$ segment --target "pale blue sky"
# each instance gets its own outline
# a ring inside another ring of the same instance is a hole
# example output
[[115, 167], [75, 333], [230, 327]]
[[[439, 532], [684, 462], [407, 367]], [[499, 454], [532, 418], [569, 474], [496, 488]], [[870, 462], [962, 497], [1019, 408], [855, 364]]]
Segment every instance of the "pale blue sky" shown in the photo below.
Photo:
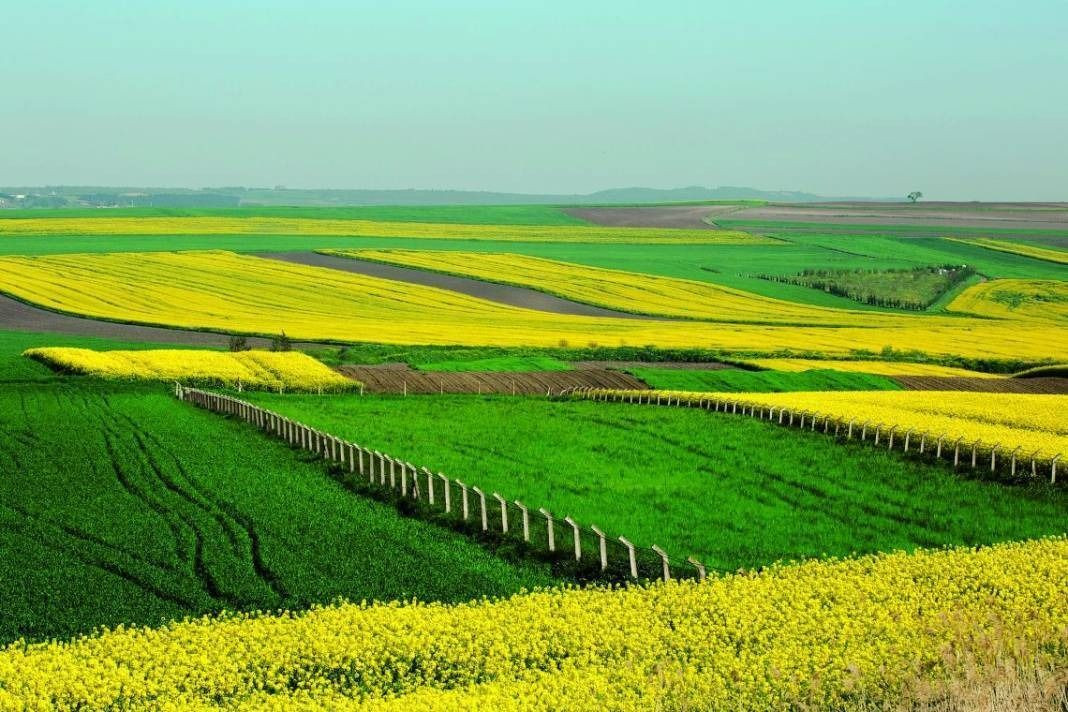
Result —
[[810, 0], [806, 2], [298, 2], [0, 1], [0, 185], [67, 184], [186, 186], [283, 184], [294, 187], [487, 189], [526, 192], [583, 192], [618, 186], [743, 185], [841, 195], [899, 195], [918, 188], [931, 198], [1068, 200], [1068, 2]]

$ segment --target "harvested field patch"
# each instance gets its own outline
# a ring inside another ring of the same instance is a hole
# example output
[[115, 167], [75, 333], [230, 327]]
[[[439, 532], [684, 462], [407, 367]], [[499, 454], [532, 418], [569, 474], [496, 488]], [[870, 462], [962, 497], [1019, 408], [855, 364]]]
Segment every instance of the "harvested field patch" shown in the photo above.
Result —
[[1068, 231], [1068, 203], [1031, 204], [1027, 203], [989, 203], [977, 204], [942, 202], [925, 202], [920, 204], [843, 202], [838, 203], [786, 204], [772, 204], [757, 206], [746, 206], [729, 216], [729, 220], [795, 223], [813, 223], [849, 225], [920, 226], [940, 226], [966, 228], [985, 228], [1001, 230], [1055, 230]]
[[617, 227], [636, 227], [710, 230], [718, 228], [709, 220], [739, 210], [740, 205], [684, 205], [680, 206], [607, 207], [586, 207], [561, 209], [566, 214], [597, 225]]
[[944, 391], [964, 391], [994, 393], [1049, 394], [1068, 394], [1068, 378], [1056, 377], [1012, 378], [983, 378], [965, 377], [913, 376], [893, 375], [893, 379], [909, 390]]
[[439, 272], [393, 265], [378, 261], [355, 259], [317, 252], [289, 252], [285, 253], [260, 253], [256, 256], [297, 264], [341, 270], [352, 273], [452, 291], [501, 304], [556, 314], [632, 318], [647, 318], [641, 315], [569, 300], [540, 290], [463, 277]]
[[383, 366], [343, 366], [339, 370], [364, 384], [366, 392], [374, 393], [397, 394], [406, 392], [412, 394], [466, 393], [544, 395], [548, 392], [558, 393], [564, 389], [578, 387], [647, 389], [646, 384], [625, 372], [610, 370], [592, 370], [525, 372], [469, 372], [445, 371], [429, 373], [414, 370], [403, 364]]

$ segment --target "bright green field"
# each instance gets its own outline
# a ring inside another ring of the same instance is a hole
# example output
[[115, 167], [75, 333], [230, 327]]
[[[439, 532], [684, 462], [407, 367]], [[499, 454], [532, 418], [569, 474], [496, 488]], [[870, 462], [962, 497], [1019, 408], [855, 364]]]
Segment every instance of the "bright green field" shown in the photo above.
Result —
[[626, 370], [655, 389], [672, 390], [722, 392], [773, 392], [841, 390], [900, 390], [901, 386], [891, 379], [883, 376], [828, 370], [813, 370], [801, 372], [733, 370], [728, 369], [703, 371], [699, 370], [660, 368], [629, 368]]
[[1068, 490], [1031, 489], [963, 479], [942, 468], [866, 447], [836, 444], [821, 434], [793, 431], [746, 418], [687, 409], [526, 398], [463, 396], [428, 397], [290, 396], [256, 394], [254, 401], [337, 435], [525, 503], [532, 507], [544, 506], [560, 517], [569, 514], [583, 525], [596, 524], [612, 535], [623, 534], [645, 547], [657, 542], [679, 561], [693, 553], [713, 567], [728, 570], [765, 564], [775, 560], [951, 544], [978, 544], [1064, 532]]
[[39, 336], [0, 332], [0, 568], [0, 641], [80, 634], [101, 625], [149, 624], [226, 609], [300, 608], [337, 598], [390, 600], [411, 597], [455, 601], [552, 583], [542, 568], [506, 563], [459, 534], [398, 515], [391, 507], [357, 496], [328, 476], [320, 463], [305, 461], [289, 448], [245, 426], [176, 401], [167, 388], [108, 385], [83, 378], [60, 377], [16, 354], [25, 346], [42, 342]]

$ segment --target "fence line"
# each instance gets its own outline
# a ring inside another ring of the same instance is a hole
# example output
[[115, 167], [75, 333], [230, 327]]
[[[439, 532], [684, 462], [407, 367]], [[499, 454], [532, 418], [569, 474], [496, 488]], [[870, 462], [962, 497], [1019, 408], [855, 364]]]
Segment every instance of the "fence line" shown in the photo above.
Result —
[[963, 436], [956, 437], [948, 432], [934, 433], [913, 428], [903, 430], [902, 426], [857, 418], [849, 419], [813, 411], [757, 404], [744, 400], [698, 394], [683, 394], [660, 391], [633, 391], [606, 389], [575, 388], [562, 393], [561, 397], [611, 402], [688, 407], [752, 417], [786, 426], [815, 431], [819, 425], [823, 432], [835, 438], [854, 439], [877, 446], [885, 443], [888, 450], [894, 450], [895, 441], [904, 453], [930, 454], [936, 459], [952, 459], [955, 469], [964, 463], [974, 470], [986, 469], [988, 459], [990, 472], [1007, 472], [1013, 478], [1029, 469], [1031, 477], [1037, 479], [1040, 471], [1048, 466], [1051, 485], [1056, 483], [1060, 454], [1048, 459], [1039, 457], [1037, 450], [1028, 454], [1021, 446], [1012, 447], [1008, 444], [966, 440]]
[[[349, 473], [365, 479], [367, 486], [421, 504], [437, 515], [476, 531], [515, 540], [554, 559], [571, 562], [592, 577], [609, 579], [706, 578], [706, 567], [691, 556], [685, 563], [674, 561], [657, 545], [640, 549], [624, 537], [612, 538], [595, 525], [581, 525], [570, 516], [558, 518], [546, 509], [530, 506], [495, 492], [487, 493], [478, 487], [342, 439], [246, 401], [227, 395], [184, 386], [176, 382], [174, 392], [177, 399], [211, 411], [243, 420], [296, 448], [313, 454]], [[567, 527], [558, 532], [558, 524]]]

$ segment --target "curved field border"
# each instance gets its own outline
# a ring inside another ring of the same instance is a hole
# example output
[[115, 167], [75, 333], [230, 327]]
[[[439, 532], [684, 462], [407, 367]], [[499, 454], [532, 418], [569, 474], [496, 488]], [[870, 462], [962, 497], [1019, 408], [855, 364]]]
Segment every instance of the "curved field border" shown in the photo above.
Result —
[[380, 260], [345, 257], [325, 251], [306, 252], [297, 251], [276, 253], [250, 253], [252, 256], [308, 266], [340, 270], [357, 274], [452, 291], [506, 305], [563, 315], [650, 319], [669, 318], [614, 310], [609, 308], [573, 301], [546, 291], [508, 284], [466, 277], [449, 272], [400, 266]]
[[[219, 331], [184, 329], [177, 327], [157, 326], [87, 317], [53, 310], [26, 302], [0, 291], [0, 330], [64, 334], [121, 340], [125, 341], [198, 346], [226, 347], [231, 333]], [[247, 339], [248, 345], [254, 348], [269, 348], [272, 339], [260, 336], [239, 334]], [[321, 348], [333, 345], [323, 342], [294, 341], [293, 348]]]

